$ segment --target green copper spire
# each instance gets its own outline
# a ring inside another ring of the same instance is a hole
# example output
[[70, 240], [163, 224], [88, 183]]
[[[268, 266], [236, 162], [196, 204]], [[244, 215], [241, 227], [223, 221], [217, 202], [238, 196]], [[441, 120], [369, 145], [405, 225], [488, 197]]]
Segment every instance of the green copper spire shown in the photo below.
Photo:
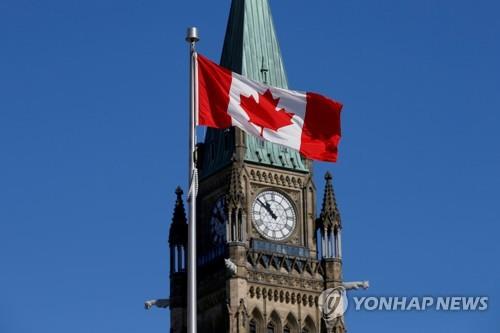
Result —
[[[234, 72], [239, 73], [253, 80], [265, 83], [272, 86], [283, 88], [288, 88], [287, 79], [279, 46], [276, 35], [268, 0], [233, 0], [231, 6], [221, 60], [220, 64]], [[202, 176], [210, 174], [218, 170], [230, 162], [235, 152], [235, 141], [238, 147], [238, 136], [242, 138], [240, 145], [246, 148], [244, 154], [244, 160], [250, 162], [300, 171], [307, 171], [306, 163], [297, 151], [275, 144], [270, 143], [245, 133], [241, 135], [237, 129], [233, 129], [224, 131], [212, 129], [207, 129], [203, 162]]]
[[288, 88], [288, 84], [281, 54], [275, 31], [268, 0], [233, 0], [226, 33], [221, 61], [221, 65], [235, 72], [242, 74], [255, 81], [264, 82], [265, 77], [261, 70], [267, 70], [267, 84], [278, 87], [284, 88]]

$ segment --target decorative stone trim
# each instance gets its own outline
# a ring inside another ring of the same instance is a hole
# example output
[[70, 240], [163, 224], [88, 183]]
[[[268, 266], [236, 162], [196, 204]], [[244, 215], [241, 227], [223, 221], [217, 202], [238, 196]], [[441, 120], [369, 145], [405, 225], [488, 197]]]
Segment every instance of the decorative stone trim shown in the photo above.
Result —
[[250, 286], [248, 292], [249, 297], [252, 299], [258, 299], [263, 298], [270, 302], [292, 304], [299, 304], [305, 306], [313, 307], [318, 305], [319, 296], [306, 292], [292, 292], [279, 288], [266, 287], [256, 286]]
[[250, 179], [253, 181], [257, 181], [263, 183], [284, 186], [294, 188], [303, 188], [303, 179], [300, 177], [285, 175], [270, 171], [264, 170], [250, 169]]
[[272, 267], [277, 271], [284, 269], [288, 273], [295, 273], [303, 277], [304, 276], [314, 277], [318, 274], [323, 275], [323, 268], [321, 264], [318, 260], [311, 258], [292, 257], [287, 255], [276, 253], [271, 254], [255, 251], [248, 251], [247, 256], [247, 261], [254, 270], [262, 271], [260, 270], [266, 270]]

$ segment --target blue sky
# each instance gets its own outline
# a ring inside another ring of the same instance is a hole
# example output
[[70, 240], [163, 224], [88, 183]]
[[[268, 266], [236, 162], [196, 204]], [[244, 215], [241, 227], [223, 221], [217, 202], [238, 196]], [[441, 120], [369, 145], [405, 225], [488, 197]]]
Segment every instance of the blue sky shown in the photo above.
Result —
[[[197, 25], [203, 37], [198, 50], [216, 60], [220, 55], [230, 1], [61, 1], [0, 0], [0, 332], [123, 332], [168, 331], [168, 311], [143, 311], [143, 300], [168, 295], [168, 254], [166, 244], [176, 185], [186, 184], [187, 46], [183, 40], [186, 26]], [[324, 172], [331, 169], [344, 224], [345, 278], [349, 280], [370, 279], [372, 287], [355, 295], [489, 295], [489, 311], [479, 313], [398, 312], [348, 312], [347, 321], [350, 332], [499, 332], [500, 254], [499, 236], [500, 104], [500, 22], [498, 1], [430, 1], [289, 1], [271, 0], [272, 8], [291, 88], [323, 93], [344, 102], [342, 147], [338, 164], [315, 163], [315, 179], [321, 198]]]

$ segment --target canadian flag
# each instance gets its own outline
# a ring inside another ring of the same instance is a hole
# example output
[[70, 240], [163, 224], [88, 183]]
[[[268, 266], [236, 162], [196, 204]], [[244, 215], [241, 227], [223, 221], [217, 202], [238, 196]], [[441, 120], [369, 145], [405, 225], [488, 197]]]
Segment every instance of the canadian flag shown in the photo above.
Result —
[[199, 111], [198, 116], [198, 124], [220, 129], [235, 126], [250, 134], [260, 137], [265, 140], [295, 149], [308, 158], [318, 160], [333, 162], [337, 161], [338, 147], [341, 135], [340, 117], [342, 104], [315, 93], [306, 93], [272, 87], [253, 81], [243, 76], [230, 71], [218, 65], [199, 54], [194, 54], [197, 65]]

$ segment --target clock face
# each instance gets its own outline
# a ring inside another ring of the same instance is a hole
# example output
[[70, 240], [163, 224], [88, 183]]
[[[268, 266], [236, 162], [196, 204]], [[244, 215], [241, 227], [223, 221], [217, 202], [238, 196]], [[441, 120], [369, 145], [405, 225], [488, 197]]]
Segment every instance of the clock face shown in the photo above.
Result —
[[258, 194], [252, 205], [252, 212], [254, 225], [261, 235], [272, 240], [283, 240], [290, 236], [296, 225], [296, 214], [292, 204], [288, 198], [278, 192], [272, 191], [265, 191]]
[[225, 202], [224, 197], [220, 197], [215, 203], [213, 207], [211, 212], [210, 223], [211, 234], [212, 240], [214, 244], [220, 244], [226, 242], [226, 228], [227, 218], [225, 206]]

